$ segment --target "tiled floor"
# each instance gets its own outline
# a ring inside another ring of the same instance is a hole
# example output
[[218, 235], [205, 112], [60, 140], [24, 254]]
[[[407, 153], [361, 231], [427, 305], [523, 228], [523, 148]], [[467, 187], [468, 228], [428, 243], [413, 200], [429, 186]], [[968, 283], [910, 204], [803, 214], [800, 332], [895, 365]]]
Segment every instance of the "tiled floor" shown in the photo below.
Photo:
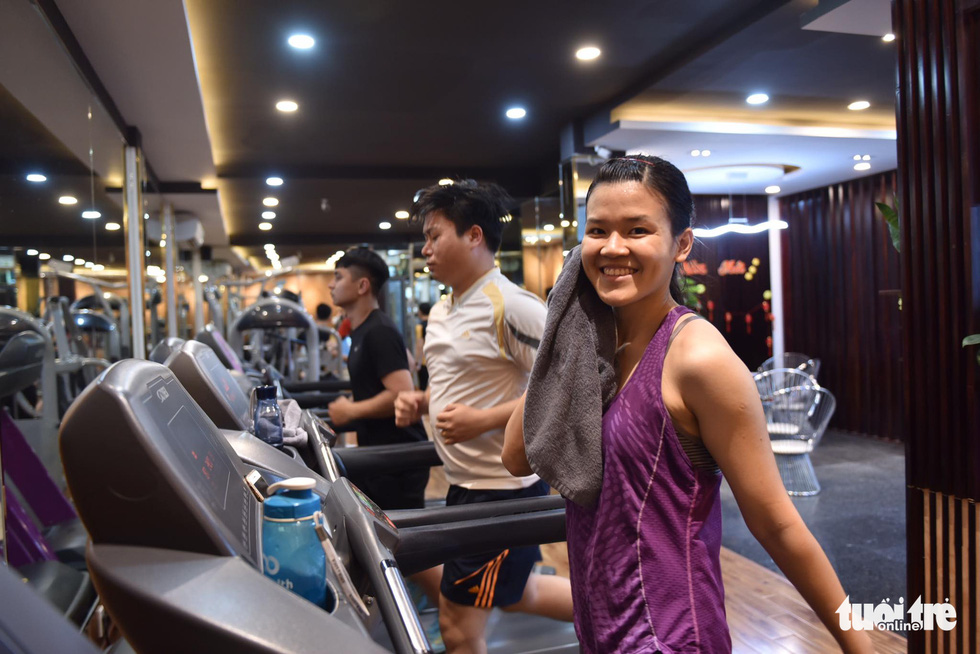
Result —
[[[852, 601], [877, 604], [883, 600], [904, 597], [906, 588], [905, 525], [905, 463], [903, 445], [838, 432], [828, 432], [811, 457], [822, 490], [817, 496], [792, 498], [804, 520], [827, 554]], [[722, 496], [724, 528], [723, 545], [773, 571], [779, 570], [747, 529], [730, 490], [723, 483]]]

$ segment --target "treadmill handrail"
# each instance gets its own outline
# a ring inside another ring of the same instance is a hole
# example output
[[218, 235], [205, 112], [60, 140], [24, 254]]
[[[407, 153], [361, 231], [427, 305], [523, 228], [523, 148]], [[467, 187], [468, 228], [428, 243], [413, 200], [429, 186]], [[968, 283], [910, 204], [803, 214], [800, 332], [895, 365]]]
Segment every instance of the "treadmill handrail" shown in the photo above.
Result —
[[432, 441], [419, 441], [421, 442], [387, 445], [380, 445], [338, 448], [333, 448], [334, 456], [339, 459], [348, 476], [355, 476], [363, 474], [382, 474], [443, 465]]
[[566, 501], [561, 495], [548, 495], [543, 497], [513, 499], [452, 506], [387, 511], [386, 514], [399, 530], [415, 527], [420, 527], [466, 521], [505, 517], [541, 511], [564, 510]]
[[445, 524], [403, 528], [398, 529], [398, 547], [395, 558], [402, 572], [408, 575], [460, 557], [501, 551], [505, 549], [565, 541], [566, 536], [565, 509], [554, 509], [508, 516], [454, 522]]
[[351, 380], [321, 380], [318, 381], [283, 382], [283, 386], [284, 390], [294, 393], [315, 391], [327, 393], [334, 393], [351, 390]]

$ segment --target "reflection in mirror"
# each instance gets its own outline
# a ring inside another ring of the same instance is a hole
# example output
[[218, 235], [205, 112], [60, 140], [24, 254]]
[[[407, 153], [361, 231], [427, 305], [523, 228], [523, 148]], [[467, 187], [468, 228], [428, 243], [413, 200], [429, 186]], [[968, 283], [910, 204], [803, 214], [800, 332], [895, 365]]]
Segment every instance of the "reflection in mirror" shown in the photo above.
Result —
[[33, 332], [42, 340], [43, 365], [38, 367], [37, 378], [18, 390], [7, 388], [7, 396], [0, 398], [21, 433], [56, 482], [63, 483], [57, 451], [57, 424], [70, 402], [110, 362], [126, 355], [124, 344], [128, 343], [121, 203], [123, 137], [111, 117], [82, 78], [35, 3], [30, 0], [0, 1], [0, 322], [6, 330], [0, 334], [0, 348], [20, 332]]

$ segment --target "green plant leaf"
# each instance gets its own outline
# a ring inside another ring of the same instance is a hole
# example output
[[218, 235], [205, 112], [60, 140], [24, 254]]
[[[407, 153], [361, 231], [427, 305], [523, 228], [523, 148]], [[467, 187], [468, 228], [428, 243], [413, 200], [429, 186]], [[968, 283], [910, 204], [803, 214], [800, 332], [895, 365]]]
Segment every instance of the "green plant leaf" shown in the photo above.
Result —
[[892, 207], [882, 202], [876, 202], [875, 205], [885, 218], [893, 245], [897, 252], [900, 252], [900, 220], [898, 212], [898, 202], [896, 197], [896, 206]]
[[980, 334], [974, 334], [964, 338], [962, 343], [962, 347], [967, 347], [971, 345], [976, 345], [980, 344]]

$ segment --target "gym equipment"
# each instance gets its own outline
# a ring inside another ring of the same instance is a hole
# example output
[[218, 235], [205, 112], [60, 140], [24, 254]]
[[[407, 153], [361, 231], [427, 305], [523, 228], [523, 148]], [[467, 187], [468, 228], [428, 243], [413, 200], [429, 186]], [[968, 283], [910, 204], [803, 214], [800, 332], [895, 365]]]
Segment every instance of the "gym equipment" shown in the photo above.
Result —
[[[399, 530], [388, 517], [345, 479], [329, 482], [315, 477], [332, 548], [336, 552], [327, 579], [337, 601], [329, 613], [278, 586], [260, 573], [263, 559], [259, 532], [260, 496], [257, 484], [278, 480], [243, 463], [169, 370], [152, 362], [128, 360], [114, 364], [84, 392], [66, 416], [61, 433], [62, 452], [70, 488], [92, 539], [87, 558], [102, 600], [136, 650], [145, 653], [181, 651], [290, 652], [322, 652], [326, 643], [335, 651], [382, 652], [382, 642], [400, 654], [431, 652], [401, 578], [401, 551], [411, 567], [430, 564], [415, 553], [427, 551], [423, 539], [438, 532], [444, 557], [564, 539], [564, 512], [558, 509], [500, 515]], [[475, 512], [487, 513], [487, 506], [476, 506]], [[104, 457], [105, 448], [116, 454]]]
[[[261, 363], [272, 364], [288, 381], [319, 381], [320, 370], [318, 330], [314, 320], [298, 303], [275, 295], [261, 299], [243, 311], [230, 327], [229, 343], [240, 359], [247, 360], [257, 366]], [[306, 335], [303, 340], [296, 338], [300, 330]], [[246, 357], [246, 339], [252, 357]]]

